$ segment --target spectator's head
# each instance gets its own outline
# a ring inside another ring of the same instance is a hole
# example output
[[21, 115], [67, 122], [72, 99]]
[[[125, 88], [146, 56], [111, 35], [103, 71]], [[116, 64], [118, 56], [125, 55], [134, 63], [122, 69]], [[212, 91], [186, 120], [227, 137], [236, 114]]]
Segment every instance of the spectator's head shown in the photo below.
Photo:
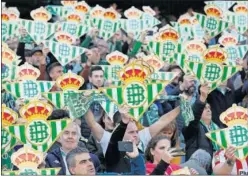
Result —
[[63, 151], [67, 153], [67, 152], [71, 151], [71, 150], [76, 148], [78, 145], [81, 134], [80, 136], [80, 129], [78, 125], [74, 122], [72, 122], [72, 123], [68, 125], [64, 131], [62, 133], [60, 137], [60, 139], [59, 141], [61, 144]]
[[60, 63], [56, 62], [55, 62], [51, 64], [50, 64], [47, 69], [47, 70], [49, 77], [53, 80], [51, 81], [56, 81], [58, 77], [62, 76], [63, 74], [63, 68]]
[[57, 109], [53, 111], [51, 115], [46, 119], [49, 120], [57, 120], [66, 118], [70, 118], [69, 115], [69, 113], [65, 110], [61, 109]]
[[140, 139], [138, 133], [138, 128], [135, 122], [133, 121], [132, 121], [128, 123], [127, 128], [125, 134], [123, 138], [124, 141], [131, 141], [136, 143], [136, 145], [138, 145], [140, 141]]
[[109, 49], [108, 44], [105, 40], [97, 38], [94, 40], [94, 46], [97, 47], [101, 58], [105, 58], [105, 56], [109, 53]]
[[172, 84], [177, 85], [178, 85], [180, 80], [182, 80], [183, 74], [184, 76], [183, 70], [179, 67], [181, 66], [175, 65], [170, 65], [168, 69], [168, 72], [175, 72], [179, 74], [173, 79]]
[[160, 162], [161, 158], [163, 155], [165, 149], [169, 147], [169, 148], [171, 147], [171, 143], [170, 139], [165, 136], [156, 136], [152, 138], [148, 144], [145, 152], [145, 156], [146, 160], [154, 164], [158, 164]]
[[10, 38], [6, 40], [6, 43], [11, 50], [15, 51], [18, 47], [19, 41], [18, 37], [10, 37]]
[[103, 86], [104, 82], [104, 72], [101, 66], [93, 66], [90, 71], [89, 76], [89, 80], [93, 85], [94, 86], [97, 88], [99, 88]]
[[211, 121], [212, 117], [212, 113], [210, 105], [209, 106], [208, 102], [204, 108], [201, 118], [201, 120], [204, 120], [202, 121], [207, 122], [207, 124]]
[[200, 166], [206, 170], [208, 170], [210, 168], [211, 164], [211, 155], [206, 151], [202, 149], [199, 149], [195, 151], [191, 156], [189, 160], [195, 160]]
[[35, 47], [31, 52], [31, 62], [33, 63], [30, 63], [36, 66], [39, 66], [40, 61], [42, 58], [43, 57], [44, 57], [42, 50], [39, 46]]
[[106, 130], [109, 131], [113, 131], [113, 130], [116, 126], [119, 122], [120, 124], [121, 118], [121, 116], [119, 112], [118, 111], [114, 114], [113, 119], [110, 118], [107, 113], [104, 113], [100, 121], [101, 126]]
[[96, 173], [91, 157], [88, 150], [84, 148], [82, 148], [76, 147], [76, 148], [72, 150], [67, 154], [66, 159], [67, 165], [69, 170], [72, 175], [95, 175]]
[[183, 82], [185, 82], [184, 87], [185, 85], [184, 89], [184, 93], [187, 95], [191, 95], [190, 96], [194, 94], [196, 91], [196, 79], [188, 78], [193, 76], [188, 75], [184, 75], [182, 78], [184, 79], [180, 80], [179, 79], [179, 84], [183, 84]]
[[171, 146], [174, 147], [176, 146], [176, 144], [178, 136], [177, 125], [175, 120], [173, 121], [164, 128], [159, 134], [159, 135], [164, 136], [165, 136], [171, 140]]

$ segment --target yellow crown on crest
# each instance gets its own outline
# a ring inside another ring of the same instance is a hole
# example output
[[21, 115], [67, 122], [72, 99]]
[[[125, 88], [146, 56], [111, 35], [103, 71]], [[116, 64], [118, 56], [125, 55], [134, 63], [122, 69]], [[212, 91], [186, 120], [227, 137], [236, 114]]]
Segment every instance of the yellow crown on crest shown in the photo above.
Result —
[[236, 13], [242, 13], [247, 14], [248, 13], [248, 9], [247, 5], [242, 3], [239, 3], [233, 7], [233, 11]]
[[64, 74], [57, 79], [56, 82], [57, 86], [60, 87], [63, 91], [66, 90], [77, 90], [83, 85], [84, 81], [84, 79], [80, 76], [78, 76], [78, 75], [71, 72], [71, 70], [69, 70], [68, 73]]
[[248, 109], [246, 108], [240, 107], [242, 106], [238, 106], [235, 104], [233, 104], [232, 107], [229, 108], [224, 112], [220, 115], [220, 120], [225, 124], [228, 126], [232, 126], [237, 124], [241, 124], [248, 125]]
[[106, 19], [116, 20], [120, 18], [119, 14], [116, 12], [116, 10], [111, 7], [111, 8], [106, 9], [103, 14], [103, 17]]
[[44, 156], [43, 152], [38, 151], [33, 149], [32, 148], [25, 145], [24, 146], [16, 152], [11, 155], [11, 162], [20, 169], [28, 168], [37, 169], [39, 165], [43, 162], [44, 158]]
[[26, 62], [26, 63], [20, 66], [18, 70], [17, 74], [20, 80], [37, 80], [37, 79], [40, 75], [40, 70], [34, 67]]
[[80, 3], [79, 1], [75, 7], [76, 12], [79, 12], [85, 14], [89, 12], [90, 11], [90, 7], [85, 1], [81, 1]]
[[6, 9], [2, 11], [1, 15], [2, 21], [4, 21], [5, 22], [10, 20], [9, 14], [7, 10]]
[[191, 23], [190, 16], [188, 15], [181, 15], [178, 20], [178, 23], [181, 25], [191, 25]]
[[149, 6], [143, 6], [142, 8], [144, 12], [153, 16], [157, 15], [156, 14], [156, 12]]
[[217, 6], [213, 4], [209, 4], [205, 6], [204, 9], [204, 10], [208, 17], [209, 16], [220, 18], [223, 16], [223, 11]]
[[124, 12], [124, 16], [129, 19], [140, 19], [143, 13], [142, 11], [138, 9], [133, 6], [132, 7], [128, 9]]
[[218, 46], [214, 46], [208, 49], [203, 53], [203, 58], [204, 56], [205, 61], [210, 62], [224, 63], [225, 62], [227, 58], [227, 54], [226, 53], [223, 49]]
[[4, 104], [2, 104], [2, 125], [5, 126], [9, 126], [14, 124], [18, 118], [18, 114], [16, 112], [9, 108]]
[[63, 0], [65, 1], [61, 1], [61, 4], [64, 6], [73, 6], [77, 4], [78, 3], [77, 0]]
[[92, 18], [99, 18], [103, 16], [105, 9], [102, 7], [98, 5], [97, 5], [91, 10], [90, 14]]
[[132, 62], [124, 67], [123, 69], [118, 72], [119, 77], [124, 83], [137, 82], [144, 82], [147, 77], [154, 72], [153, 68], [148, 65], [145, 61], [136, 59]]
[[41, 7], [37, 9], [31, 11], [31, 15], [32, 19], [38, 21], [42, 21], [46, 22], [50, 20], [52, 16], [44, 7]]
[[7, 44], [3, 43], [2, 44], [2, 62], [6, 64], [13, 64], [11, 63], [19, 58], [17, 57], [15, 52], [9, 48]]
[[188, 53], [202, 53], [207, 49], [204, 43], [200, 41], [196, 40], [191, 40], [193, 41], [189, 41], [185, 42], [185, 51]]
[[76, 39], [74, 39], [76, 38], [67, 32], [59, 31], [61, 32], [57, 32], [55, 35], [55, 38], [58, 42], [63, 43], [70, 44], [74, 43]]
[[231, 34], [226, 34], [222, 35], [219, 39], [219, 43], [224, 46], [234, 46], [238, 44], [238, 40], [237, 37]]
[[53, 110], [53, 107], [49, 104], [41, 101], [35, 100], [33, 101], [31, 101], [27, 104], [22, 107], [19, 111], [19, 112], [21, 116], [22, 117], [28, 121], [31, 121], [36, 119], [45, 120], [50, 116]]
[[173, 40], [171, 41], [177, 42], [177, 41], [180, 37], [178, 32], [173, 28], [168, 25], [166, 25], [166, 26], [160, 29], [159, 35], [158, 39], [159, 37], [159, 40], [164, 41], [169, 40]]
[[161, 69], [164, 65], [164, 62], [157, 57], [159, 56], [157, 56], [153, 54], [153, 55], [144, 56], [143, 59], [143, 60], [149, 64], [149, 65], [153, 67], [155, 71], [157, 71]]
[[68, 17], [66, 19], [68, 20], [66, 21], [79, 23], [83, 20], [83, 17], [78, 13], [72, 12], [74, 13], [72, 13], [66, 16]]
[[10, 20], [15, 20], [19, 18], [20, 14], [19, 10], [15, 7], [10, 7], [8, 8], [9, 16]]
[[118, 51], [115, 51], [111, 53], [106, 56], [106, 59], [109, 64], [110, 62], [110, 65], [124, 65], [128, 60], [128, 56]]

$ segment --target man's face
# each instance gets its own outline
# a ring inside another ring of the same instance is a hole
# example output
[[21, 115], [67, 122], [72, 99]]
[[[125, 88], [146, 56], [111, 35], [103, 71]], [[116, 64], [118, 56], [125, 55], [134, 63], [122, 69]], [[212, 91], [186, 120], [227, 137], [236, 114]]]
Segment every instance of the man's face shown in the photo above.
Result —
[[103, 86], [104, 80], [104, 74], [102, 70], [97, 70], [92, 72], [92, 76], [90, 78], [89, 76], [89, 81], [95, 86], [98, 88]]
[[40, 51], [38, 51], [34, 53], [31, 58], [33, 66], [34, 65], [39, 66], [40, 60], [42, 59], [43, 55], [44, 54]]
[[138, 129], [135, 123], [136, 122], [129, 122], [129, 123], [126, 130], [125, 134], [123, 138], [123, 141], [128, 141], [135, 142], [136, 145], [138, 145], [140, 141], [138, 134]]
[[96, 174], [94, 166], [90, 156], [89, 153], [83, 153], [76, 155], [74, 159], [75, 161], [75, 167], [72, 167], [68, 169], [70, 170], [71, 174], [76, 175], [94, 175]]
[[61, 66], [57, 66], [53, 68], [52, 69], [50, 73], [50, 77], [51, 77], [53, 81], [56, 81], [58, 77], [62, 76], [63, 74], [63, 68]]
[[60, 142], [62, 146], [63, 149], [71, 151], [69, 150], [71, 150], [76, 148], [78, 144], [79, 140], [79, 133], [78, 135], [76, 124], [70, 124], [64, 131], [61, 136], [60, 138]]
[[181, 69], [178, 68], [172, 69], [171, 72], [174, 72], [179, 74], [173, 79], [172, 83], [176, 85], [180, 84], [179, 83], [179, 78], [181, 77], [182, 73]]

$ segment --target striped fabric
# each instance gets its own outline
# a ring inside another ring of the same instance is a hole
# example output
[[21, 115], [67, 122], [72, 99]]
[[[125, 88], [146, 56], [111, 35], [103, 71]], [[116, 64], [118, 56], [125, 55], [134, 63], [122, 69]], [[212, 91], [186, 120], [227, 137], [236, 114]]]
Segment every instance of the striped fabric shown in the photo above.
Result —
[[69, 13], [68, 9], [64, 8], [63, 6], [49, 5], [47, 7], [46, 5], [46, 10], [50, 12], [52, 15], [56, 15], [64, 18]]
[[195, 13], [196, 15], [196, 17], [200, 24], [203, 29], [207, 32], [209, 36], [214, 37], [216, 36], [226, 29], [231, 26], [231, 23], [229, 23], [225, 21], [212, 17], [197, 13]]
[[89, 29], [90, 29], [90, 27], [84, 24], [80, 24], [72, 22], [64, 22], [60, 25], [62, 25], [62, 31], [63, 31], [67, 32], [76, 37], [79, 38], [85, 34], [88, 33]]
[[54, 23], [50, 23], [38, 21], [24, 20], [20, 20], [20, 25], [22, 25], [27, 31], [32, 38], [38, 45], [49, 37], [53, 34], [55, 33], [58, 28], [58, 24]]
[[92, 20], [93, 24], [95, 24], [99, 30], [99, 37], [101, 37], [105, 40], [107, 40], [113, 36], [120, 28], [120, 26], [119, 21], [114, 21], [106, 19], [98, 18], [93, 18]]
[[114, 114], [118, 111], [118, 106], [114, 103], [111, 101], [104, 101], [100, 102], [100, 104], [104, 110], [111, 119], [113, 122], [113, 118]]
[[192, 25], [181, 25], [177, 23], [176, 22], [174, 27], [179, 34], [180, 36], [180, 42], [185, 42], [189, 40], [193, 39], [193, 35], [194, 37], [192, 29]]
[[[132, 117], [136, 120], [140, 120], [139, 119], [151, 104], [155, 101], [157, 97], [160, 93], [164, 89], [167, 84], [165, 83], [152, 83], [154, 84], [149, 84], [145, 85], [147, 91], [145, 92], [144, 93], [147, 98], [142, 106], [134, 108], [135, 107], [131, 107], [129, 112]], [[104, 89], [102, 89], [103, 93], [104, 93], [112, 100], [117, 104], [121, 106], [124, 102], [125, 104], [123, 95], [124, 90], [123, 86], [119, 86], [121, 87], [115, 87], [111, 88], [111, 87]], [[136, 96], [137, 97], [132, 97], [135, 99], [138, 97]], [[134, 89], [133, 91], [135, 91]]]
[[202, 40], [203, 39], [205, 34], [204, 30], [201, 26], [200, 23], [195, 23], [197, 24], [193, 24], [192, 27], [193, 38], [196, 39]]
[[192, 72], [203, 85], [205, 82], [205, 81], [209, 83], [211, 88], [211, 90], [213, 90], [221, 83], [225, 81], [240, 70], [240, 67], [230, 66], [225, 65], [221, 65], [214, 63], [210, 63], [204, 64], [206, 63], [200, 63], [188, 61], [185, 62], [188, 64], [189, 68]]
[[119, 78], [117, 73], [122, 69], [122, 66], [120, 65], [100, 65], [104, 71], [104, 76], [106, 80], [119, 81]]
[[1, 150], [1, 155], [2, 155], [6, 153], [12, 149], [17, 143], [18, 142], [15, 137], [14, 137], [7, 132], [4, 128], [2, 128], [1, 133], [1, 145], [2, 143]]
[[5, 41], [11, 37], [15, 35], [16, 35], [18, 27], [18, 23], [16, 22], [8, 22], [2, 21], [1, 32], [2, 37], [2, 41]]
[[162, 81], [170, 82], [172, 80], [176, 77], [177, 73], [173, 72], [154, 72], [150, 77], [151, 79], [156, 80], [161, 82]]
[[[45, 122], [50, 126], [49, 136], [50, 135], [45, 143], [41, 145], [38, 145], [30, 142], [30, 139], [26, 133], [28, 133], [27, 129], [28, 129], [29, 124], [21, 125], [17, 125], [9, 126], [5, 128], [8, 132], [22, 142], [22, 143], [27, 145], [28, 146], [32, 147], [32, 148], [41, 152], [46, 152], [57, 139], [60, 135], [63, 130], [67, 127], [70, 122], [71, 124], [71, 119], [66, 119], [68, 120], [54, 120]], [[37, 125], [36, 130], [41, 130]], [[38, 120], [34, 120], [30, 123], [37, 121]]]
[[227, 15], [227, 21], [233, 24], [239, 33], [242, 34], [248, 29], [248, 16], [245, 14], [239, 14], [231, 13]]
[[7, 91], [15, 97], [18, 98], [23, 98], [27, 99], [36, 97], [40, 95], [40, 93], [47, 92], [52, 88], [55, 83], [56, 82], [50, 81], [38, 81], [30, 80], [26, 80], [24, 81], [12, 83], [7, 83], [5, 86]]
[[153, 28], [155, 26], [160, 24], [161, 22], [156, 18], [150, 14], [146, 13], [143, 13], [142, 17], [144, 28]]
[[239, 125], [235, 125], [221, 130], [210, 131], [209, 133], [206, 133], [206, 136], [211, 140], [214, 142], [215, 142], [221, 147], [225, 149], [227, 149], [230, 145], [234, 146], [238, 148], [235, 153], [235, 156], [241, 160], [247, 157], [248, 155], [248, 150], [247, 135], [248, 131], [247, 127]]
[[49, 48], [51, 52], [56, 58], [61, 65], [64, 66], [74, 59], [75, 59], [83, 54], [85, 50], [84, 48], [70, 45], [65, 43], [56, 42], [52, 41], [46, 41], [45, 40], [44, 45]]
[[238, 46], [229, 46], [224, 48], [227, 52], [228, 56], [227, 54], [228, 59], [227, 60], [228, 64], [233, 65], [235, 66], [236, 64], [236, 60], [239, 59], [243, 59], [248, 50], [248, 45], [240, 45]]
[[11, 65], [4, 64], [4, 60], [2, 63], [2, 73], [1, 71], [2, 84], [6, 83], [6, 81], [14, 81], [16, 78], [18, 67], [19, 61], [13, 61], [11, 64]]
[[172, 57], [175, 52], [177, 52], [181, 53], [182, 51], [182, 46], [179, 42], [178, 44], [173, 41], [169, 40], [168, 40], [164, 42], [158, 42], [150, 41], [148, 45], [149, 45], [150, 49], [158, 56], [159, 56], [161, 60], [166, 61], [170, 63], [172, 63], [174, 61]]
[[[48, 176], [53, 175], [57, 175], [61, 168], [51, 168], [47, 169], [38, 169], [34, 171], [35, 173], [35, 175], [46, 175]], [[5, 171], [1, 173], [4, 175], [19, 175], [24, 173], [20, 171]], [[25, 173], [26, 176], [28, 174], [26, 173]], [[32, 174], [34, 174], [33, 171]], [[31, 174], [30, 172], [29, 174]]]

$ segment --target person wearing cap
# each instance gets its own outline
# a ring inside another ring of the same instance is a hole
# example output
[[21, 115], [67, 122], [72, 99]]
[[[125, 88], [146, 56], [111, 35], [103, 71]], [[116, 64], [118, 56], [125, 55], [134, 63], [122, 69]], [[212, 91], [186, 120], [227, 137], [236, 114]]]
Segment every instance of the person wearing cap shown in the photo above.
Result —
[[211, 157], [209, 153], [202, 149], [198, 149], [193, 153], [188, 161], [180, 165], [180, 166], [185, 167], [192, 168], [196, 170], [199, 174], [200, 175], [208, 175], [207, 172], [207, 171], [211, 165]]

